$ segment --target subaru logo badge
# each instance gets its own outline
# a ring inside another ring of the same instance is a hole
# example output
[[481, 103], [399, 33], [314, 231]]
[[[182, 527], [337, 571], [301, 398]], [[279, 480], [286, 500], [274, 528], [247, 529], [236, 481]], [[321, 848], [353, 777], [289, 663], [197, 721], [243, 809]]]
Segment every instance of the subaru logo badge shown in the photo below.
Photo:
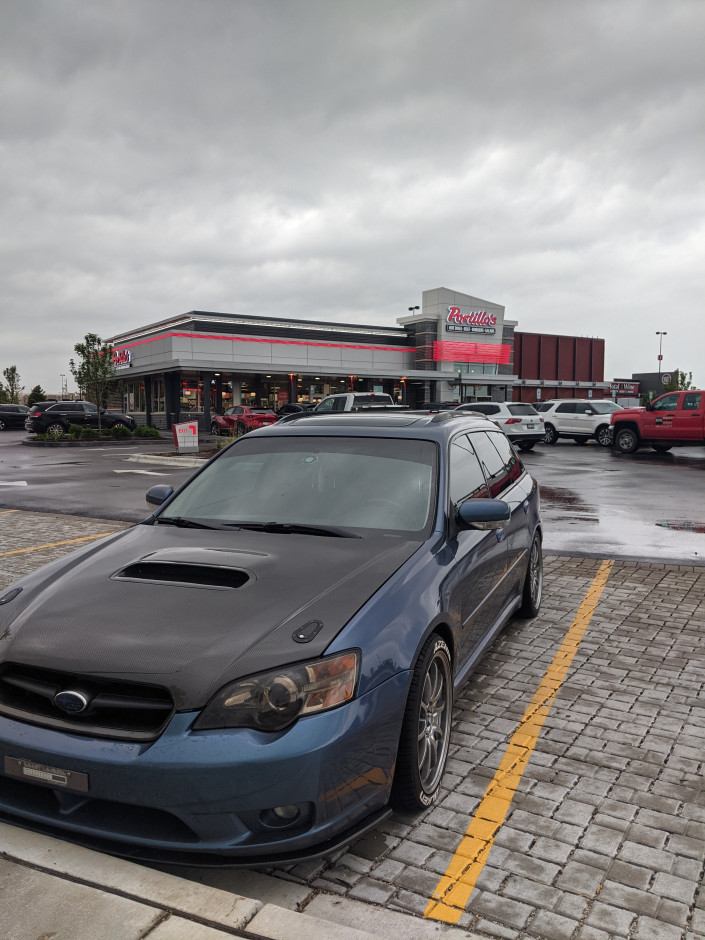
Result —
[[82, 693], [74, 691], [60, 691], [54, 697], [54, 704], [68, 714], [77, 714], [82, 712], [88, 707], [88, 699]]

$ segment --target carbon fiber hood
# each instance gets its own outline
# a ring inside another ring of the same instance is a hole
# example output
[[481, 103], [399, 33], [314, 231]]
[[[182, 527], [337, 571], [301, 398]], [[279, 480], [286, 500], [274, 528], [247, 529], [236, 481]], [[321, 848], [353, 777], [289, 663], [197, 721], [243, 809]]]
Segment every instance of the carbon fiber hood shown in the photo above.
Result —
[[[169, 688], [179, 709], [199, 708], [229, 680], [291, 662], [320, 656], [351, 617], [418, 548], [420, 543], [386, 536], [359, 539], [245, 531], [222, 532], [178, 529], [164, 526], [138, 525], [103, 544], [85, 549], [23, 579], [23, 593], [0, 610], [0, 660], [89, 675], [150, 682]], [[310, 633], [313, 620], [317, 631], [307, 642], [295, 642], [294, 633]], [[208, 580], [211, 573], [238, 586], [198, 582]], [[198, 583], [186, 583], [178, 573], [189, 570]]]

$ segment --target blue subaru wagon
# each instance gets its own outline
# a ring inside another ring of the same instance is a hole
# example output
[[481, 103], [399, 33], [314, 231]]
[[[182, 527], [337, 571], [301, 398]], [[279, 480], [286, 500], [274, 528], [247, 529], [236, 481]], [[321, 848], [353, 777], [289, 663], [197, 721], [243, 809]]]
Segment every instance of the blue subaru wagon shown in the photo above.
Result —
[[252, 432], [220, 452], [176, 491], [158, 485], [147, 494], [156, 510], [140, 524], [60, 559], [10, 586], [0, 597], [0, 814], [20, 824], [134, 858], [253, 865], [325, 854], [346, 844], [398, 806], [413, 810], [430, 806], [439, 795], [448, 754], [454, 695], [512, 615], [536, 616], [542, 593], [542, 537], [538, 487], [504, 435], [486, 418], [465, 413], [400, 411], [305, 416]]

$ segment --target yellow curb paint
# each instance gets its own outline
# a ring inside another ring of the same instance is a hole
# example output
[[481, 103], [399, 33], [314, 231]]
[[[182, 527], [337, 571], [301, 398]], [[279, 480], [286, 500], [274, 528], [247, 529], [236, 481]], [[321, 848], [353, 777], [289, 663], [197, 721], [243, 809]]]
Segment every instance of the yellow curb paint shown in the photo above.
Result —
[[43, 550], [44, 549], [86, 541], [105, 537], [114, 534], [114, 532], [108, 532], [95, 535], [88, 536], [36, 546], [10, 551], [0, 552], [0, 557]]
[[0, 510], [0, 514], [4, 514], [16, 512], [20, 511], [18, 510]]
[[457, 923], [464, 912], [479, 875], [486, 861], [495, 838], [508, 812], [515, 792], [537, 742], [539, 734], [555, 698], [577, 651], [606, 584], [613, 562], [609, 560], [602, 563], [576, 614], [573, 622], [508, 745], [499, 767], [472, 819], [460, 844], [444, 875], [440, 880], [424, 913], [424, 917], [450, 923]]

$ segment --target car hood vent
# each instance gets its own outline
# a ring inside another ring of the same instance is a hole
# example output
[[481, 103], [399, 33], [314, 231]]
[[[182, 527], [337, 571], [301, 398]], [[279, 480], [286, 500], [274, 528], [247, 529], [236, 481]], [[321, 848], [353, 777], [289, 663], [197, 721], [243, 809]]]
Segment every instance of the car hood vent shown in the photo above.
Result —
[[244, 571], [224, 566], [213, 566], [170, 561], [139, 561], [124, 568], [116, 577], [122, 579], [155, 582], [162, 582], [228, 589], [240, 588], [250, 580], [250, 575]]

